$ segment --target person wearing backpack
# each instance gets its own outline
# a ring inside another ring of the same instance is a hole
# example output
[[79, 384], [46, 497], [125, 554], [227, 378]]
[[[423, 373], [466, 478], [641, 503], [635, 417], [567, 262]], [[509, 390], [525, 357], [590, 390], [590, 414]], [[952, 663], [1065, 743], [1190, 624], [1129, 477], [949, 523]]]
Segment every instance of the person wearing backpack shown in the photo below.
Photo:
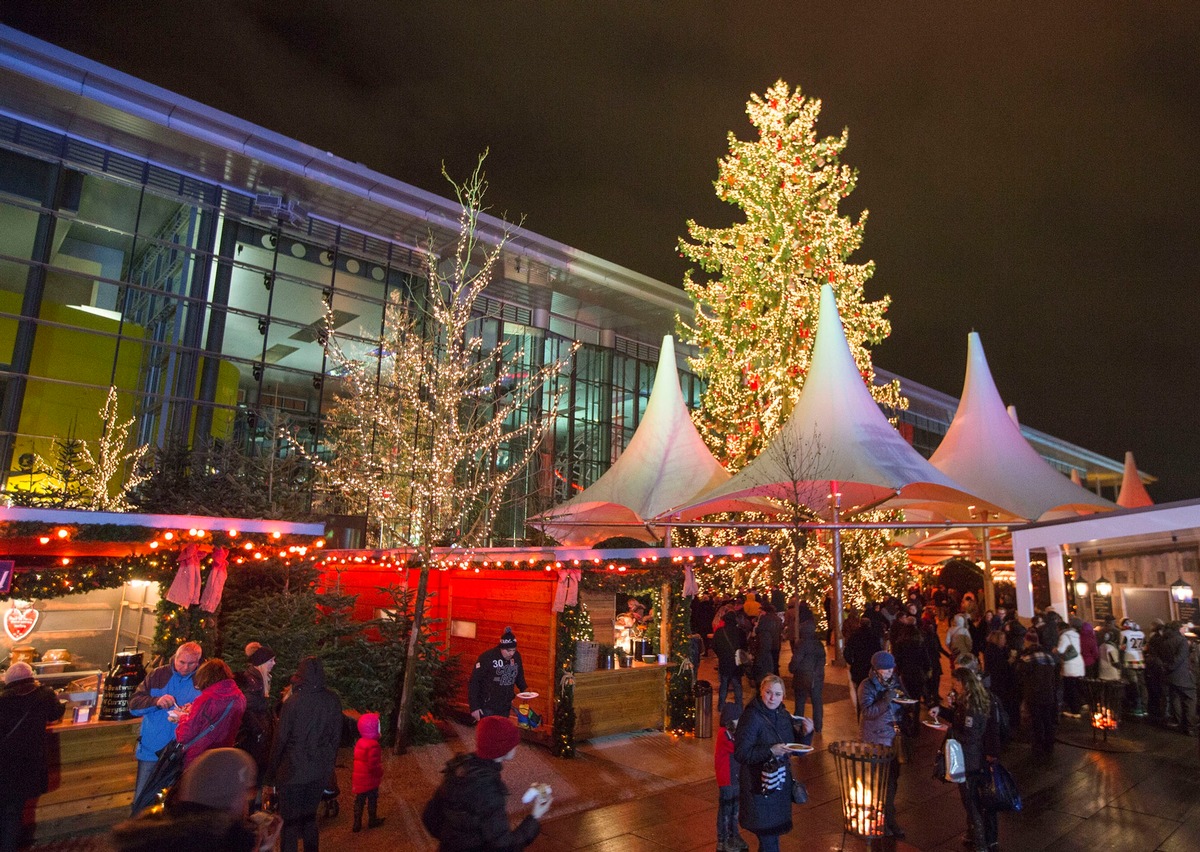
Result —
[[538, 788], [531, 811], [515, 828], [511, 828], [506, 810], [507, 789], [500, 776], [504, 764], [515, 756], [520, 737], [517, 727], [504, 716], [484, 716], [476, 727], [476, 748], [474, 752], [451, 759], [443, 769], [444, 780], [422, 812], [422, 822], [431, 835], [439, 841], [438, 852], [518, 852], [531, 844], [540, 832], [540, 822], [554, 800], [550, 788], [543, 786]]

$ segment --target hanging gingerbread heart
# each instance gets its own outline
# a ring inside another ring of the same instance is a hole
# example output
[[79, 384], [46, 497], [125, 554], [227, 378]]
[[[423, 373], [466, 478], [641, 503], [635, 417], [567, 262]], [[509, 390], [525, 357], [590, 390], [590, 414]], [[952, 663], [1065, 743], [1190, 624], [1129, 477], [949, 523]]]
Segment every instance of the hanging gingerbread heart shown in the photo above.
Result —
[[32, 633], [39, 619], [39, 611], [31, 607], [19, 608], [14, 605], [4, 613], [4, 629], [9, 638], [14, 642], [23, 640]]

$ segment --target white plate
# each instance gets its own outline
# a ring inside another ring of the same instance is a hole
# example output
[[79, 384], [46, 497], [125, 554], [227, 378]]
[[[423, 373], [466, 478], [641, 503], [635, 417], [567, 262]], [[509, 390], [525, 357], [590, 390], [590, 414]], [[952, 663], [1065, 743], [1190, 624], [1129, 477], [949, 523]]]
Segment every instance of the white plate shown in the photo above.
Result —
[[907, 705], [917, 704], [919, 700], [911, 698], [906, 698], [896, 697], [892, 699], [895, 703]]
[[922, 724], [932, 729], [939, 731], [944, 731], [950, 728], [948, 724], [934, 722], [930, 720], [922, 720]]
[[518, 693], [516, 697], [520, 699], [532, 699], [538, 697], [540, 693], [533, 691], [524, 692]]
[[813, 746], [800, 743], [789, 743], [785, 745], [788, 750], [794, 753], [808, 753], [814, 750]]

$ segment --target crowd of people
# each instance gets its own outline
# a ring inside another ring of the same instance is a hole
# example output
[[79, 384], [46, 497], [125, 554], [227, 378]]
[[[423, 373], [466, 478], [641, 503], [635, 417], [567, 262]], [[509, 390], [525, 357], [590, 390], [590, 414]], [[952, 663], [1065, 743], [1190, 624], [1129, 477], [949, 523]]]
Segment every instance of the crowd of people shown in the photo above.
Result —
[[[283, 852], [296, 852], [302, 842], [305, 852], [317, 852], [319, 844], [317, 814], [322, 798], [334, 779], [336, 755], [343, 738], [344, 717], [341, 699], [326, 686], [324, 668], [319, 657], [304, 657], [277, 701], [270, 690], [276, 655], [269, 646], [255, 642], [245, 648], [246, 664], [236, 675], [222, 659], [202, 660], [203, 650], [197, 642], [182, 644], [169, 661], [149, 673], [130, 700], [131, 713], [142, 720], [137, 752], [138, 769], [132, 818], [113, 829], [113, 844], [121, 852], [160, 848], [192, 849], [194, 843], [233, 850], [273, 849], [277, 839]], [[371, 828], [382, 823], [375, 810], [382, 768], [378, 753], [366, 745], [355, 754], [355, 831], [360, 825], [365, 804]], [[182, 750], [182, 773], [163, 802], [156, 801], [168, 744], [174, 743]], [[360, 742], [378, 739], [378, 715], [366, 714], [359, 719]], [[194, 826], [207, 820], [218, 833], [198, 832]], [[263, 802], [263, 789], [275, 789], [276, 802]]]

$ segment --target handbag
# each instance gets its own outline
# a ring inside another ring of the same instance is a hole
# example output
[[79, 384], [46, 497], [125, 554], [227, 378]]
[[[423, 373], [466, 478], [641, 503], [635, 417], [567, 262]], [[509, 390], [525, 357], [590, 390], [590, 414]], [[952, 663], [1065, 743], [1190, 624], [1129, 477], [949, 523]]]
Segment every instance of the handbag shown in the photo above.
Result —
[[984, 808], [997, 811], [1021, 811], [1023, 804], [1015, 780], [1009, 771], [998, 761], [988, 763], [986, 783], [980, 786], [980, 800]]
[[154, 804], [163, 790], [169, 790], [177, 783], [182, 773], [184, 756], [190, 746], [211, 732], [228, 714], [233, 706], [231, 701], [213, 723], [186, 743], [181, 743], [173, 738], [156, 753], [157, 760], [141, 792], [135, 800], [133, 808], [135, 814]]
[[1079, 652], [1075, 645], [1068, 641], [1068, 647], [1061, 655], [1062, 661], [1067, 661], [1072, 660], [1079, 656]]
[[966, 779], [965, 759], [961, 744], [948, 735], [942, 746], [935, 755], [934, 778], [950, 783], [963, 783]]

